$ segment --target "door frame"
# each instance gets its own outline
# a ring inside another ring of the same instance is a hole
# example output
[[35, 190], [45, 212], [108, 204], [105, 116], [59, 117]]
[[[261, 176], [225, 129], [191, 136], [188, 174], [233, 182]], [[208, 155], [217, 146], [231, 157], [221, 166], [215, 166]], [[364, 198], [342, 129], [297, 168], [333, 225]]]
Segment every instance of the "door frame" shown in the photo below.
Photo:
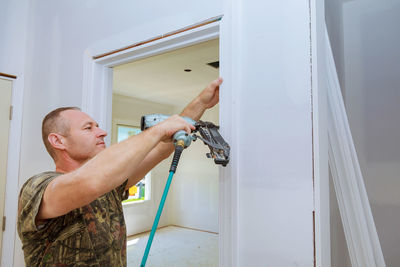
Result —
[[21, 145], [22, 123], [23, 106], [24, 80], [23, 76], [18, 76], [10, 75], [9, 77], [1, 75], [2, 80], [3, 79], [12, 81], [12, 89], [11, 104], [13, 108], [12, 120], [10, 121], [10, 125], [8, 145], [8, 150], [6, 184], [4, 215], [6, 218], [6, 225], [4, 233], [3, 231], [2, 249], [1, 266], [14, 266], [14, 255], [15, 241], [17, 237], [16, 229], [16, 225], [18, 205], [19, 177], [20, 151]]
[[[0, 169], [1, 173], [0, 180], [0, 226], [0, 241], [4, 240], [3, 239], [3, 233], [2, 229], [6, 226], [6, 221], [2, 221], [4, 214], [5, 203], [6, 199], [5, 199], [7, 179], [7, 167], [9, 135], [10, 123], [11, 109], [12, 105], [11, 104], [12, 84], [13, 84], [12, 80], [2, 78], [5, 74], [0, 73], [0, 91], [1, 97], [4, 102], [2, 102], [1, 112], [5, 112], [2, 115], [2, 119], [1, 123], [6, 123], [7, 125], [2, 125], [4, 130], [5, 131], [1, 137], [2, 140], [0, 140], [2, 152], [1, 160], [5, 160], [0, 163], [2, 164], [0, 168], [4, 168], [5, 169]], [[8, 116], [9, 120], [6, 120]], [[0, 259], [1, 257], [1, 251], [0, 253]]]
[[[168, 33], [149, 38], [151, 40], [140, 40], [127, 36], [123, 43], [128, 43], [135, 44], [133, 48], [124, 48], [120, 49], [121, 39], [125, 39], [119, 35], [109, 37], [106, 41], [101, 41], [85, 50], [84, 55], [83, 83], [82, 106], [82, 110], [86, 112], [98, 121], [99, 125], [106, 128], [107, 132], [111, 132], [112, 120], [111, 122], [112, 100], [113, 67], [144, 58], [168, 52], [177, 49], [213, 39], [218, 38], [219, 34], [219, 17], [208, 20], [218, 20], [195, 29], [193, 25], [172, 32], [181, 32], [174, 34]], [[194, 28], [184, 32], [185, 28]], [[104, 49], [104, 42], [108, 43]], [[197, 24], [206, 24], [203, 21]], [[107, 139], [108, 146], [111, 142]]]
[[[163, 53], [210, 40], [220, 38], [220, 42], [226, 45], [230, 43], [232, 28], [225, 22], [222, 15], [191, 25], [172, 25], [169, 31], [160, 35], [154, 34], [169, 26], [152, 24], [141, 26], [154, 35], [142, 39], [133, 33], [142, 32], [141, 28], [134, 28], [124, 34], [115, 35], [97, 43], [85, 50], [84, 55], [82, 110], [90, 115], [110, 133], [111, 130], [113, 67], [122, 64]], [[235, 266], [237, 241], [236, 222], [234, 214], [237, 207], [235, 193], [237, 172], [236, 165], [231, 163], [225, 168], [220, 167], [219, 188], [219, 266]], [[220, 97], [220, 121], [221, 131], [233, 148], [237, 139], [232, 133], [236, 126], [233, 119], [234, 115], [231, 106], [233, 94], [227, 89], [229, 85], [226, 83], [221, 86]], [[229, 82], [231, 71], [231, 61], [230, 49], [222, 50], [220, 45], [220, 75]], [[237, 157], [234, 151], [231, 151], [231, 162], [235, 162]]]

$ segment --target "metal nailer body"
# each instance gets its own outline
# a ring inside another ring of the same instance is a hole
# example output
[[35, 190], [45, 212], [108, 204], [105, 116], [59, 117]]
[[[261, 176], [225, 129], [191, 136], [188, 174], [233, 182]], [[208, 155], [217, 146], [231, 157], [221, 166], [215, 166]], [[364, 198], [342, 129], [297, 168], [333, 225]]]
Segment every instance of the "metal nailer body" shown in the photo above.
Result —
[[[170, 116], [162, 114], [149, 114], [151, 115], [146, 115], [141, 117], [141, 129], [142, 131], [155, 125], [169, 118]], [[179, 140], [182, 140], [184, 145], [184, 149], [191, 145], [191, 141], [195, 139], [194, 138], [183, 130], [180, 130], [174, 134], [173, 138], [175, 146], [178, 144], [183, 144], [180, 142], [178, 143]], [[189, 123], [195, 126], [196, 122], [196, 121], [188, 117], [181, 117]]]

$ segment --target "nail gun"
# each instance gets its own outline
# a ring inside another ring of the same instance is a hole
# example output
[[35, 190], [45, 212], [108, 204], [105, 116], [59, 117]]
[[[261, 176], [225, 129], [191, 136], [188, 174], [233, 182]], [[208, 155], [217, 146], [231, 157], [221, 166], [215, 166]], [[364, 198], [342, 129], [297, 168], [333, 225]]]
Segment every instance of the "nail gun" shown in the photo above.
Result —
[[[178, 140], [183, 140], [185, 149], [191, 144], [191, 141], [195, 141], [198, 139], [202, 140], [210, 149], [210, 153], [207, 153], [206, 156], [214, 159], [215, 164], [219, 164], [225, 167], [229, 162], [230, 147], [220, 134], [219, 131], [219, 127], [211, 122], [195, 121], [187, 117], [183, 117], [187, 122], [195, 126], [196, 128], [192, 133], [192, 135], [187, 134], [185, 131], [181, 130], [174, 134], [173, 139], [176, 146]], [[162, 114], [152, 114], [146, 115], [141, 117], [141, 129], [142, 131], [155, 125], [168, 118], [169, 116]], [[199, 131], [200, 136], [195, 134]]]

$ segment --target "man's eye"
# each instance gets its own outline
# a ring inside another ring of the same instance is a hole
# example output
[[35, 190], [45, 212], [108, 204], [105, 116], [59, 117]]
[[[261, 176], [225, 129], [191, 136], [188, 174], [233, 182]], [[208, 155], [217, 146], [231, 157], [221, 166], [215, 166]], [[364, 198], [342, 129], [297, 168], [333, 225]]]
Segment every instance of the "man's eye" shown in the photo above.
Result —
[[90, 125], [89, 127], [83, 128], [86, 129], [90, 130], [91, 129]]

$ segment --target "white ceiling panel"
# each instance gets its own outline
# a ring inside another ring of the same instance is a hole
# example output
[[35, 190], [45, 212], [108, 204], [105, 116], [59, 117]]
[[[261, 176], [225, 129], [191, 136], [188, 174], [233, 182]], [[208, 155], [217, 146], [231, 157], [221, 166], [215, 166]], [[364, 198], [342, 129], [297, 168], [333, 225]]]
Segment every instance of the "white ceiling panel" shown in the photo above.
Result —
[[[114, 78], [113, 93], [137, 98], [159, 103], [180, 106], [187, 104], [196, 95], [211, 81], [215, 79], [219, 76], [219, 70], [206, 64], [219, 60], [219, 39], [212, 40], [159, 55], [143, 59], [122, 65], [114, 68]], [[185, 69], [190, 69], [192, 72], [185, 72]]]

